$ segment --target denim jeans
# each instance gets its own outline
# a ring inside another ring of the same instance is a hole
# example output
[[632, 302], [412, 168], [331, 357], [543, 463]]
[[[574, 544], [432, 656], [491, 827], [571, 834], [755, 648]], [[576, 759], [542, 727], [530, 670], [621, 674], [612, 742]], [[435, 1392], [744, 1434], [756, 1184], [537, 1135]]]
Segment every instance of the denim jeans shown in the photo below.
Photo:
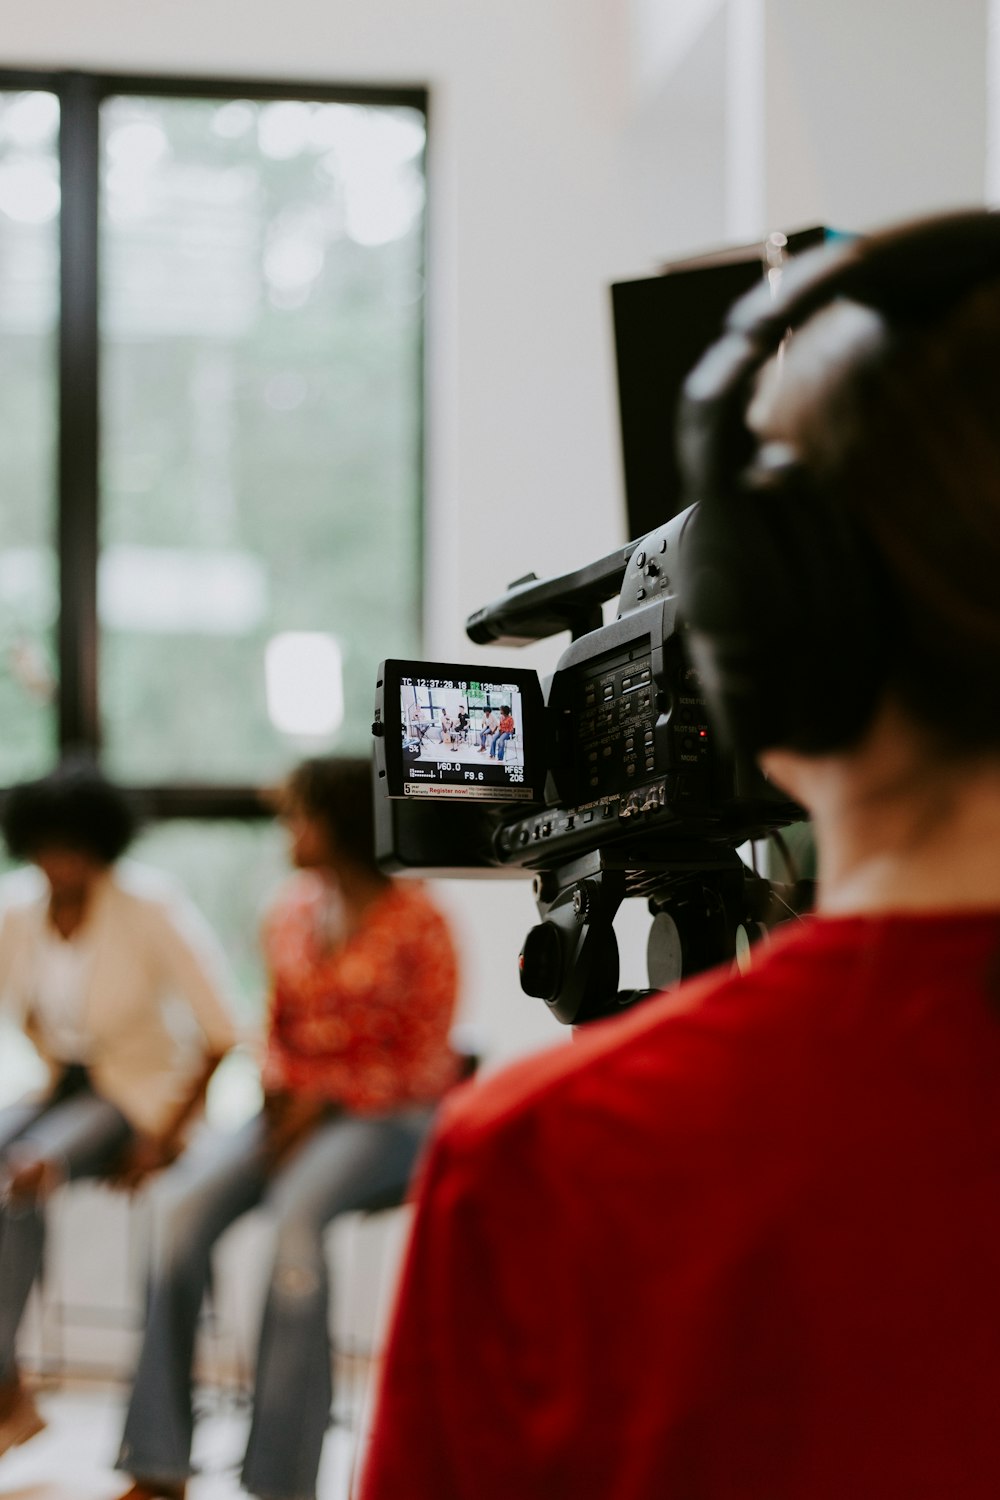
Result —
[[490, 757], [503, 762], [505, 745], [510, 736], [510, 731], [498, 731], [494, 736], [491, 742]]
[[251, 1494], [271, 1500], [312, 1500], [332, 1398], [328, 1321], [329, 1286], [322, 1231], [337, 1214], [373, 1207], [403, 1193], [434, 1114], [428, 1106], [377, 1117], [341, 1115], [320, 1126], [268, 1180], [262, 1166], [263, 1122], [259, 1115], [231, 1136], [214, 1137], [188, 1153], [159, 1182], [153, 1196], [154, 1254], [146, 1328], [117, 1466], [138, 1477], [175, 1482], [189, 1476], [193, 1426], [191, 1372], [198, 1313], [210, 1277], [212, 1244], [237, 1217], [260, 1203], [273, 1224], [275, 1247], [257, 1357], [253, 1418], [242, 1470], [242, 1484]]
[[43, 1156], [56, 1162], [65, 1181], [100, 1175], [111, 1167], [132, 1135], [129, 1124], [115, 1106], [84, 1086], [67, 1097], [14, 1105], [0, 1112], [0, 1199], [0, 1381], [12, 1377], [16, 1368], [15, 1339], [30, 1291], [43, 1263], [45, 1227], [44, 1203], [38, 1201], [12, 1202], [6, 1193], [4, 1178], [26, 1155]]

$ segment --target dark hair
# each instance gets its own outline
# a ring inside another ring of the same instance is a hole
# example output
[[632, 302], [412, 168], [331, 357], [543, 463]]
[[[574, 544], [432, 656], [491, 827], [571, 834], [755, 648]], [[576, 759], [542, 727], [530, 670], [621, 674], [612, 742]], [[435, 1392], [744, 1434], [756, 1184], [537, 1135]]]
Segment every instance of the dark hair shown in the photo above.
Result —
[[807, 380], [809, 390], [788, 424], [790, 436], [806, 467], [875, 547], [889, 595], [890, 690], [912, 719], [951, 755], [1000, 750], [1000, 381], [1000, 281], [992, 281], [961, 300], [945, 317], [925, 327], [857, 341], [850, 355], [820, 360], [820, 379]]
[[309, 817], [319, 819], [327, 829], [339, 854], [370, 875], [383, 876], [375, 858], [374, 813], [371, 764], [368, 760], [327, 757], [315, 757], [304, 761], [288, 776], [280, 802], [285, 809], [299, 809]]
[[510, 705], [506, 704], [501, 706], [501, 713], [506, 716], [510, 716], [511, 710]]
[[129, 797], [105, 778], [95, 764], [83, 759], [72, 759], [41, 779], [13, 786], [4, 802], [0, 823], [9, 853], [15, 859], [29, 861], [48, 848], [67, 848], [88, 855], [109, 866], [126, 850], [136, 832], [137, 818]]

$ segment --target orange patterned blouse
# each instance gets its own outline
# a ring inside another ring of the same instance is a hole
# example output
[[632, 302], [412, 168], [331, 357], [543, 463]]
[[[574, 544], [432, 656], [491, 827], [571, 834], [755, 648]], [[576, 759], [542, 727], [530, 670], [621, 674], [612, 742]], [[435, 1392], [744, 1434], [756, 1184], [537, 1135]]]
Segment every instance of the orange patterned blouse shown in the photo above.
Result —
[[317, 878], [303, 875], [290, 882], [264, 925], [264, 948], [271, 979], [270, 1025], [264, 1068], [264, 1088], [321, 1095], [357, 1113], [377, 1113], [439, 1098], [457, 1077], [457, 1060], [448, 1042], [457, 996], [457, 965], [448, 925], [419, 885], [394, 881], [366, 912], [362, 925], [343, 941], [331, 946], [323, 934], [324, 892]]

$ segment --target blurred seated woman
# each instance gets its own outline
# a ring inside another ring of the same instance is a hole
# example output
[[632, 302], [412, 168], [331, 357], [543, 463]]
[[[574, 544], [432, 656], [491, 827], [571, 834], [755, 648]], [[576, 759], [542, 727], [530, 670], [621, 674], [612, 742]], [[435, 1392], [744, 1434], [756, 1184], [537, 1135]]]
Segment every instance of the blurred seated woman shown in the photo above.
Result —
[[49, 1084], [42, 1094], [0, 1111], [0, 1453], [34, 1435], [44, 1424], [16, 1369], [15, 1340], [21, 1316], [42, 1260], [45, 1194], [60, 1182], [83, 1177], [110, 1177], [130, 1187], [175, 1158], [213, 1070], [235, 1039], [229, 1000], [230, 985], [221, 952], [198, 914], [154, 873], [119, 860], [134, 833], [134, 819], [127, 798], [87, 762], [72, 762], [41, 780], [13, 788], [2, 812], [2, 829], [10, 854], [33, 865], [0, 882], [0, 1007], [30, 1039], [50, 1071]]
[[479, 748], [481, 753], [485, 751], [487, 739], [492, 741], [498, 727], [498, 717], [491, 707], [487, 707], [483, 717], [479, 733]]
[[298, 874], [283, 891], [265, 923], [264, 944], [272, 988], [262, 1111], [238, 1132], [183, 1160], [160, 1183], [159, 1231], [146, 1329], [118, 1464], [134, 1478], [129, 1500], [182, 1496], [189, 1473], [192, 1435], [191, 1371], [197, 1316], [210, 1273], [212, 1244], [238, 1216], [261, 1203], [273, 1222], [275, 1246], [257, 1358], [253, 1420], [242, 1470], [244, 1488], [270, 1500], [304, 1500], [313, 1495], [332, 1396], [327, 1324], [329, 1294], [322, 1231], [336, 1215], [401, 1199], [441, 1096], [456, 1078], [457, 1060], [448, 1043], [456, 996], [456, 965], [448, 926], [417, 884], [387, 879], [375, 862], [370, 768], [368, 763], [318, 759], [304, 762], [284, 788], [283, 810]]

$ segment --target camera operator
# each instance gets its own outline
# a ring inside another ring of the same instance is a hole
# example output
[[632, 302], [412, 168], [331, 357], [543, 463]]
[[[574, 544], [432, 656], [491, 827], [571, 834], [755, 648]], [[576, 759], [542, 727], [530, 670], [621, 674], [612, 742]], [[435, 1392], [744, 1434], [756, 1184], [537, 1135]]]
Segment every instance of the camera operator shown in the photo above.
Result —
[[[719, 969], [463, 1094], [448, 1106], [428, 1159], [363, 1491], [365, 1500], [558, 1497], [649, 1500], [984, 1500], [1000, 1492], [1000, 443], [1000, 221], [984, 212], [906, 227], [840, 251], [785, 281], [772, 312], [758, 298], [688, 381], [696, 425], [684, 434], [705, 517], [686, 604], [705, 684], [726, 723], [813, 817], [819, 852], [818, 913], [773, 939], [745, 977]], [[779, 363], [773, 359], [787, 326], [796, 330]]]

